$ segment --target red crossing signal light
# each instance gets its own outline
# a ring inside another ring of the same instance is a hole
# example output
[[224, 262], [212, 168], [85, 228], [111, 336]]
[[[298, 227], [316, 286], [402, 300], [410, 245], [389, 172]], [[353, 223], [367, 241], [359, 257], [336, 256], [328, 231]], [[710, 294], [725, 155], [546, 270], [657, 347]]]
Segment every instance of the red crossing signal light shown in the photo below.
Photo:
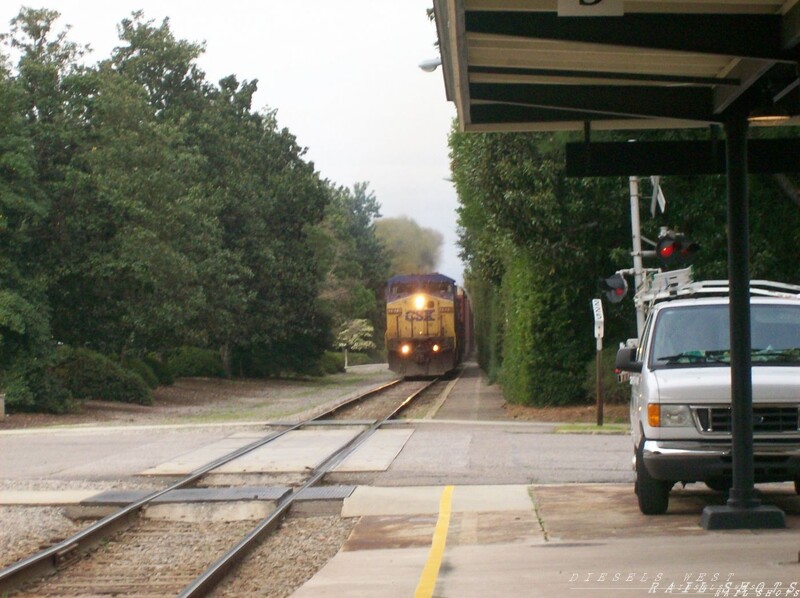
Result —
[[691, 264], [697, 251], [699, 250], [699, 245], [681, 234], [669, 232], [661, 236], [658, 240], [656, 251], [658, 257], [664, 265], [670, 265], [674, 263], [681, 265], [687, 265]]

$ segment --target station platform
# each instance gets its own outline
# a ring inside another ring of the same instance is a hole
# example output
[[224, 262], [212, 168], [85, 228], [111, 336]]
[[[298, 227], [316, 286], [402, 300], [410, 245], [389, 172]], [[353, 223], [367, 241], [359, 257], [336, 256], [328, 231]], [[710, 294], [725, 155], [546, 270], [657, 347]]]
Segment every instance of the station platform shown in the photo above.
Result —
[[761, 596], [795, 596], [800, 594], [800, 513], [797, 495], [787, 485], [776, 485], [764, 493], [765, 502], [782, 506], [788, 513], [789, 529], [780, 530], [708, 532], [698, 526], [698, 505], [722, 499], [721, 495], [695, 490], [675, 490], [669, 515], [651, 518], [640, 514], [630, 485], [536, 485], [391, 488], [360, 487], [343, 503], [342, 514], [360, 519], [340, 552], [293, 596], [297, 598], [427, 596], [460, 598], [562, 596], [579, 593], [605, 597], [671, 594]]

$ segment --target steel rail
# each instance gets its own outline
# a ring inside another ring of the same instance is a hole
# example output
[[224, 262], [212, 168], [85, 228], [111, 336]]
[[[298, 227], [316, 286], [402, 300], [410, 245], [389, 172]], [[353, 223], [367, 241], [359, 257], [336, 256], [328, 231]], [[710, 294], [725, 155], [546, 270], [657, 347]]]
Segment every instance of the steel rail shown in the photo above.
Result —
[[347, 406], [379, 393], [400, 383], [402, 379], [396, 379], [341, 402], [323, 413], [294, 424], [285, 424], [285, 428], [270, 434], [221, 457], [197, 469], [184, 478], [162, 489], [154, 492], [136, 501], [105, 517], [70, 537], [50, 547], [10, 565], [0, 570], [0, 595], [34, 579], [41, 577], [57, 569], [59, 565], [75, 555], [85, 552], [108, 536], [129, 526], [134, 522], [142, 508], [169, 492], [188, 486], [210, 472], [292, 431], [328, 416]]
[[386, 416], [379, 420], [375, 420], [370, 426], [336, 451], [314, 470], [310, 478], [294, 492], [280, 499], [274, 510], [257, 524], [243, 539], [215, 562], [180, 593], [178, 598], [194, 598], [207, 595], [227, 574], [230, 569], [247, 555], [250, 550], [267, 534], [275, 529], [294, 502], [351, 454], [390, 419], [394, 417], [423, 392], [440, 380], [436, 378], [428, 384], [414, 392]]

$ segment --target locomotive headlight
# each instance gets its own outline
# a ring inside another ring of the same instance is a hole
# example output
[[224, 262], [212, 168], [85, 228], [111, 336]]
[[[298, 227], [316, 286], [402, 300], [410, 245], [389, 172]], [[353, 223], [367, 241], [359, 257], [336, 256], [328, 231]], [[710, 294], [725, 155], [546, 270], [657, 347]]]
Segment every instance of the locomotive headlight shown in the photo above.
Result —
[[440, 350], [440, 345], [438, 344], [434, 344], [432, 347], [432, 351], [435, 353], [439, 352]]
[[405, 345], [402, 345], [400, 350], [403, 355], [409, 355], [411, 351], [411, 346], [407, 344], [403, 344]]
[[414, 305], [417, 310], [422, 310], [425, 306], [426, 300], [425, 296], [420, 294], [420, 295], [415, 296], [414, 301]]

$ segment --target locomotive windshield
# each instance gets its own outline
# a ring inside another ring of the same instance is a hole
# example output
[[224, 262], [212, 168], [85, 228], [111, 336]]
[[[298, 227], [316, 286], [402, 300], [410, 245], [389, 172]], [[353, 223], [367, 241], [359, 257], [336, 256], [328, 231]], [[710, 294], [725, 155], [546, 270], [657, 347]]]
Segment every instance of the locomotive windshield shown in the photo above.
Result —
[[455, 291], [454, 285], [443, 281], [438, 281], [434, 282], [400, 282], [392, 284], [388, 287], [387, 300], [393, 301], [409, 295], [420, 293], [424, 293], [444, 298], [452, 298]]

